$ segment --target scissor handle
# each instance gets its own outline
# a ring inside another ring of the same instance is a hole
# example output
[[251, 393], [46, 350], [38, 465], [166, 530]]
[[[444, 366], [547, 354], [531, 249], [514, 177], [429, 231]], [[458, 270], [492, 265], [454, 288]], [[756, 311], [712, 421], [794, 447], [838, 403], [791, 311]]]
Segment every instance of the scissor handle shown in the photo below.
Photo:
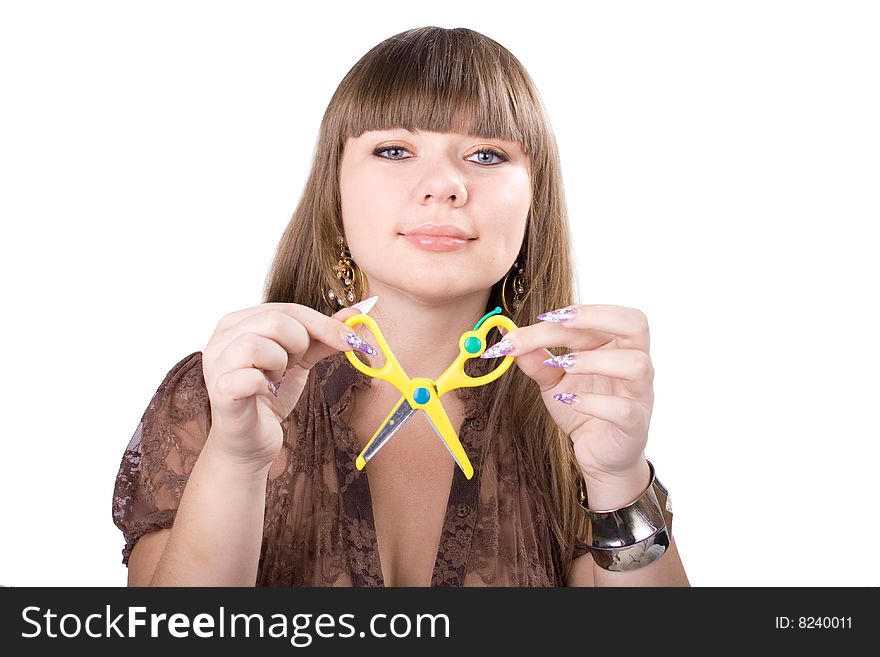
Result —
[[344, 323], [352, 328], [361, 324], [366, 325], [371, 331], [385, 357], [385, 364], [380, 368], [376, 368], [366, 365], [354, 354], [354, 350], [344, 351], [345, 355], [354, 368], [369, 376], [384, 380], [393, 385], [405, 396], [412, 397], [412, 385], [409, 377], [398, 362], [375, 321], [372, 317], [366, 314], [357, 314], [346, 319]]
[[486, 336], [493, 327], [503, 327], [509, 332], [517, 329], [515, 323], [507, 317], [502, 315], [493, 315], [484, 320], [477, 330], [468, 331], [461, 335], [459, 343], [460, 353], [456, 359], [435, 382], [438, 396], [456, 388], [482, 386], [499, 378], [514, 362], [514, 356], [505, 356], [500, 365], [487, 374], [477, 377], [472, 377], [465, 372], [464, 366], [466, 361], [479, 356], [486, 350], [487, 346]]

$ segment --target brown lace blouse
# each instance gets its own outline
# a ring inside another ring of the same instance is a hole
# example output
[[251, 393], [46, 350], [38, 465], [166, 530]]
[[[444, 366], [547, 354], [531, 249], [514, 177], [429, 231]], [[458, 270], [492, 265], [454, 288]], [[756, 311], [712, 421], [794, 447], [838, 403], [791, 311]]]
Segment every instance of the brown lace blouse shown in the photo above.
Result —
[[[314, 366], [296, 408], [283, 423], [285, 441], [269, 472], [262, 545], [256, 584], [260, 586], [384, 586], [366, 471], [356, 470], [357, 435], [341, 417], [357, 388], [370, 388], [371, 378], [352, 367], [340, 351]], [[483, 395], [493, 394], [494, 382], [481, 387], [455, 390], [465, 409], [459, 437], [476, 471], [471, 481], [455, 470], [432, 578], [432, 586], [564, 586], [552, 557], [552, 535], [537, 492], [531, 489], [503, 428], [490, 444], [486, 463], [479, 462], [484, 441], [490, 438]], [[115, 484], [112, 508], [114, 522], [124, 533], [123, 563], [127, 565], [133, 546], [144, 533], [171, 527], [188, 477], [207, 438], [211, 421], [209, 401], [203, 375], [201, 351], [185, 357], [171, 369], [154, 395], [124, 453]], [[487, 371], [491, 362], [473, 358], [467, 371], [475, 377]], [[586, 552], [586, 545], [578, 544], [574, 558]]]

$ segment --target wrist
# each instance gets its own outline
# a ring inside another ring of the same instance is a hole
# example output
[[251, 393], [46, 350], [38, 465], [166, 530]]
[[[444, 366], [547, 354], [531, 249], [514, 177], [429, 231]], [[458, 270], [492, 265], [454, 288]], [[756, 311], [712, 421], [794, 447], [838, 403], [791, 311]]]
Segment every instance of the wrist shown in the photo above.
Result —
[[[672, 510], [667, 490], [656, 478], [653, 466], [645, 460], [648, 471], [647, 482], [643, 489], [641, 475], [636, 472], [598, 484], [594, 478], [589, 479], [593, 490], [582, 494], [581, 504], [586, 522], [584, 539], [596, 565], [605, 570], [616, 571], [632, 571], [647, 565], [660, 558], [667, 550], [671, 541]], [[641, 491], [633, 494], [632, 490]]]
[[651, 478], [650, 468], [643, 455], [636, 464], [628, 469], [619, 473], [598, 475], [583, 473], [586, 496], [585, 504], [591, 509], [596, 511], [616, 509], [627, 505], [640, 498], [650, 484]]
[[254, 462], [245, 462], [228, 454], [208, 440], [207, 440], [199, 456], [198, 461], [202, 468], [209, 469], [216, 478], [234, 482], [245, 483], [253, 482], [264, 483], [267, 479], [271, 463], [265, 464]]

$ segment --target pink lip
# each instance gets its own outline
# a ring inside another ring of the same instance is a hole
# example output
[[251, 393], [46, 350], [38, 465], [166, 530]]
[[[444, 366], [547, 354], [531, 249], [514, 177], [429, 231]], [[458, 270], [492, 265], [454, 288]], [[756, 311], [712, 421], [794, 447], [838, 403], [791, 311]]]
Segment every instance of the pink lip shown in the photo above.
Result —
[[449, 225], [438, 225], [427, 223], [408, 230], [405, 235], [423, 235], [455, 238], [460, 239], [472, 239], [470, 236], [455, 226]]
[[452, 251], [461, 249], [466, 247], [471, 240], [456, 237], [439, 235], [410, 234], [404, 236], [410, 243], [422, 249], [432, 251]]
[[454, 251], [466, 247], [468, 243], [477, 238], [471, 238], [457, 227], [450, 225], [439, 225], [426, 223], [412, 229], [403, 235], [410, 243], [424, 250], [437, 251]]

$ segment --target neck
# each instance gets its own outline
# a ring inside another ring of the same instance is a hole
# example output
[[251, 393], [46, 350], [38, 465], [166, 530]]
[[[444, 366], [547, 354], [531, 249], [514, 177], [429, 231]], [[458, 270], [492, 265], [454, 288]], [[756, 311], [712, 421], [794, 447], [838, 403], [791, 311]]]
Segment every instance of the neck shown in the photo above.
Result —
[[[462, 333], [471, 330], [484, 315], [490, 289], [450, 299], [434, 300], [417, 299], [396, 289], [383, 287], [379, 288], [373, 283], [370, 290], [370, 295], [378, 295], [379, 299], [369, 314], [375, 319], [388, 345], [409, 378], [424, 377], [436, 380], [459, 355], [459, 339]], [[367, 327], [359, 327], [358, 333], [375, 349], [379, 346]], [[380, 355], [372, 358], [373, 364], [381, 364], [384, 358]]]

